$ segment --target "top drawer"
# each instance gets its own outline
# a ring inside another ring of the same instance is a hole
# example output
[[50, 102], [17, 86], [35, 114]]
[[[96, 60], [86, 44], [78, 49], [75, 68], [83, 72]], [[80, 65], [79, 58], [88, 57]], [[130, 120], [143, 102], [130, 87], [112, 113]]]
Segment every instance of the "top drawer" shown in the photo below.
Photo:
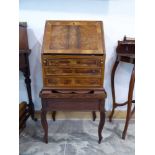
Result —
[[101, 66], [103, 62], [103, 56], [59, 56], [47, 55], [43, 55], [42, 57], [42, 61], [44, 66], [57, 66], [61, 67], [59, 66], [66, 67], [70, 66], [73, 67], [101, 67]]

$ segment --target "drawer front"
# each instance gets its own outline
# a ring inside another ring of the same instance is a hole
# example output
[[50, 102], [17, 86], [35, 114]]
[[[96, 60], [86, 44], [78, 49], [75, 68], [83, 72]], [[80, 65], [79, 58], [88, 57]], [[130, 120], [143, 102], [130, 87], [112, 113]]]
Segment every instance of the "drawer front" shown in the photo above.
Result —
[[57, 55], [44, 55], [43, 53], [42, 57], [43, 77], [44, 83], [44, 87], [63, 88], [92, 88], [90, 87], [98, 88], [102, 88], [103, 86], [104, 72], [104, 55], [100, 56], [85, 56]]
[[74, 76], [72, 75], [79, 76], [88, 76], [92, 75], [99, 76], [101, 75], [101, 68], [89, 68], [91, 69], [87, 68], [64, 68], [48, 67], [44, 67], [44, 73], [46, 76], [53, 75], [67, 75]]
[[48, 110], [62, 110], [63, 108], [63, 111], [68, 110], [72, 110], [77, 111], [79, 110], [84, 111], [93, 110], [91, 111], [95, 110], [99, 110], [100, 106], [99, 108], [99, 104], [98, 100], [94, 99], [70, 99], [66, 98], [68, 99], [53, 99], [49, 100], [49, 99], [46, 101]]
[[71, 66], [72, 67], [101, 67], [101, 66], [103, 62], [103, 57], [95, 56], [88, 56], [90, 57], [86, 56], [81, 57], [79, 56], [71, 56], [73, 57], [69, 56], [68, 57], [62, 56], [63, 57], [59, 56], [55, 57], [50, 55], [49, 56], [45, 55], [43, 55], [42, 61], [44, 66], [52, 66], [67, 67]]
[[62, 88], [66, 87], [71, 88], [76, 87], [80, 88], [89, 87], [103, 87], [102, 78], [93, 77], [95, 78], [89, 77], [90, 78], [84, 77], [63, 77], [57, 76], [51, 77], [52, 76], [44, 78], [44, 86], [47, 87], [53, 87]]
[[76, 86], [100, 86], [101, 80], [100, 78], [77, 78], [79, 79], [74, 79], [74, 82]]
[[72, 78], [68, 78], [54, 77], [48, 77], [50, 78], [46, 78], [44, 79], [44, 83], [45, 87], [66, 87], [64, 86], [68, 87], [71, 86], [73, 82]]

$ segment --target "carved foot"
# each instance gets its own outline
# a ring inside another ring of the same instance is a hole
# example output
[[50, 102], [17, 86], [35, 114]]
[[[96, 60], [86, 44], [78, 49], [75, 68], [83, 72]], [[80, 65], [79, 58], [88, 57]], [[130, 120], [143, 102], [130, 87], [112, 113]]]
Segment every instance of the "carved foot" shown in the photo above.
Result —
[[124, 131], [122, 134], [122, 139], [125, 140], [126, 134]]
[[101, 137], [103, 136], [99, 137], [99, 139], [98, 143], [100, 144], [103, 137]]
[[102, 112], [101, 110], [100, 115], [100, 120], [98, 130], [99, 141], [98, 142], [100, 145], [102, 138], [102, 132], [105, 122], [105, 112]]
[[48, 137], [45, 133], [44, 137], [44, 141], [47, 145], [48, 143]]
[[35, 113], [34, 106], [33, 102], [29, 102], [29, 111], [31, 118], [33, 121], [37, 121], [37, 118], [35, 118]]

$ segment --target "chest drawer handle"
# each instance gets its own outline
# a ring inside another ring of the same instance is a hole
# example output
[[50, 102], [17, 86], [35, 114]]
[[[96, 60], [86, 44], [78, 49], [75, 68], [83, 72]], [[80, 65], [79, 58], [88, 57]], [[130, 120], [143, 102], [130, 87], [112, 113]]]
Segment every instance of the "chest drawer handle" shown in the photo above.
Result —
[[46, 65], [47, 65], [47, 60], [43, 60], [43, 64]]
[[92, 73], [96, 73], [96, 70], [92, 70]]

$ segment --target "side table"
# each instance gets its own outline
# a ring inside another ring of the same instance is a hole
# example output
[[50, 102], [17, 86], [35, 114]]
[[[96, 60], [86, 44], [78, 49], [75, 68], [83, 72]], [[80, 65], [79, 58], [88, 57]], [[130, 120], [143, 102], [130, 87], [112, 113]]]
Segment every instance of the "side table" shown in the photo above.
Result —
[[104, 110], [105, 103], [106, 93], [104, 89], [96, 90], [95, 91], [89, 90], [69, 90], [65, 89], [61, 90], [43, 89], [42, 89], [40, 93], [41, 100], [42, 102], [41, 117], [41, 121], [44, 131], [44, 139], [45, 143], [48, 143], [48, 124], [46, 119], [46, 115], [48, 111], [54, 111], [52, 112], [59, 111], [95, 111], [100, 111], [100, 120], [98, 128], [98, 133], [99, 139], [98, 143], [101, 143], [102, 137], [102, 132], [105, 121], [105, 108]]
[[25, 78], [25, 82], [27, 90], [28, 97], [29, 101], [29, 112], [32, 119], [36, 121], [37, 120], [34, 116], [34, 111], [35, 113], [34, 107], [33, 100], [32, 102], [31, 87], [30, 71], [29, 64], [29, 59], [28, 57], [31, 51], [28, 46], [27, 29], [27, 23], [25, 22], [20, 22], [19, 25], [19, 70], [24, 73], [23, 74]]
[[[134, 87], [135, 79], [135, 57], [134, 48], [134, 44], [130, 42], [126, 42], [125, 38], [124, 37], [124, 42], [122, 42], [124, 47], [119, 48], [120, 44], [118, 45], [117, 50], [117, 57], [112, 70], [111, 77], [111, 87], [112, 91], [113, 105], [112, 111], [109, 117], [109, 120], [111, 123], [113, 115], [115, 110], [118, 106], [122, 106], [127, 105], [127, 112], [125, 125], [124, 130], [122, 135], [122, 139], [125, 139], [127, 131], [130, 118], [131, 118], [135, 111], [135, 105], [132, 111], [131, 109], [132, 107], [132, 103], [135, 103], [135, 100], [132, 100]], [[115, 90], [114, 79], [116, 70], [118, 65], [121, 61], [124, 62], [134, 64], [134, 65], [131, 76], [130, 81], [128, 95], [128, 100], [126, 102], [122, 103], [117, 103], [115, 97]], [[126, 54], [125, 51], [123, 54], [122, 50], [125, 49], [127, 50]], [[128, 46], [129, 44], [129, 48]]]

